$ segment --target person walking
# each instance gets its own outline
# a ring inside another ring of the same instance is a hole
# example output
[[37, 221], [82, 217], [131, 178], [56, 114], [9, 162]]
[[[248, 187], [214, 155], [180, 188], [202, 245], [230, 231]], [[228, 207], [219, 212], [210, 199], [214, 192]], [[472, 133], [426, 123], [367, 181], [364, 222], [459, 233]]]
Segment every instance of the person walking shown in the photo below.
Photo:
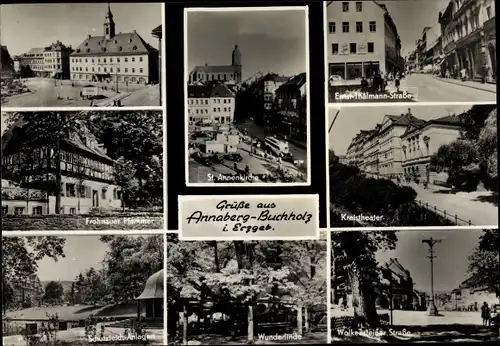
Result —
[[481, 315], [483, 326], [487, 326], [489, 325], [490, 317], [490, 309], [487, 303], [488, 302], [484, 302], [481, 308]]
[[395, 81], [394, 84], [395, 82], [396, 92], [398, 92], [399, 94], [400, 88], [400, 76], [398, 72], [395, 77]]

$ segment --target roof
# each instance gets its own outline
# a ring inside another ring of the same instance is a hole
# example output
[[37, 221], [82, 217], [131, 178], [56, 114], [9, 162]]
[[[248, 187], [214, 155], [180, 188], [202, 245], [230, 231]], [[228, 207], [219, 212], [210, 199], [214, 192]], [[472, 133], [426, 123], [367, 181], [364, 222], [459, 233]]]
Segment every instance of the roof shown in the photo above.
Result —
[[25, 55], [33, 55], [38, 56], [42, 58], [45, 50], [45, 48], [31, 48]]
[[102, 56], [111, 55], [132, 55], [147, 54], [156, 50], [141, 38], [138, 33], [134, 31], [130, 33], [120, 33], [109, 39], [107, 39], [103, 36], [88, 36], [76, 49], [71, 55], [72, 57], [79, 56], [94, 56], [98, 55]]
[[227, 86], [223, 84], [217, 85], [188, 85], [188, 98], [200, 98], [221, 97], [234, 97], [235, 95], [233, 91]]
[[280, 86], [277, 90], [293, 87], [298, 88], [302, 87], [306, 82], [306, 73], [300, 73], [300, 74], [290, 77], [287, 82], [286, 82]]
[[205, 73], [236, 73], [239, 67], [238, 66], [228, 65], [206, 65], [204, 66], [196, 66], [192, 69], [191, 73], [196, 73], [200, 72]]
[[66, 46], [63, 44], [58, 40], [54, 43], [53, 43], [49, 46], [44, 49], [47, 51], [53, 51], [68, 50], [72, 50], [71, 45], [70, 47]]
[[273, 73], [268, 73], [261, 79], [264, 81], [273, 81], [279, 83], [285, 83], [290, 80], [290, 77], [278, 75]]
[[398, 275], [401, 276], [406, 277], [409, 275], [407, 271], [400, 263], [396, 258], [392, 258], [385, 264], [386, 268], [390, 269], [393, 273]]
[[145, 287], [141, 295], [136, 298], [137, 300], [154, 299], [159, 298], [164, 299], [164, 275], [166, 270], [162, 269], [149, 277], [146, 282]]

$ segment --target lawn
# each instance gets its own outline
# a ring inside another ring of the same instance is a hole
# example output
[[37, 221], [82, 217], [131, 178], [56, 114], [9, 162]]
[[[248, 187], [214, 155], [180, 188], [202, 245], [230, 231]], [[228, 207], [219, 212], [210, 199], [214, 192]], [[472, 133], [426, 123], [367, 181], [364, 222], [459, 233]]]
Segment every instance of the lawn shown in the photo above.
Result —
[[156, 230], [164, 228], [164, 215], [160, 212], [146, 212], [142, 213], [127, 213], [100, 215], [15, 215], [7, 215], [2, 218], [2, 231], [25, 230], [120, 230]]

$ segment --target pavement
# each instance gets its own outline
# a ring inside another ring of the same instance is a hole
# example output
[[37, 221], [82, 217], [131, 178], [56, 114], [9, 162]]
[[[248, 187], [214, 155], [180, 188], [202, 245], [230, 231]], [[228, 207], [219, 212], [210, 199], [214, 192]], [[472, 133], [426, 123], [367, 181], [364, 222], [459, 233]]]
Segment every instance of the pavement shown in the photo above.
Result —
[[[412, 74], [405, 77], [401, 82], [402, 91], [405, 88], [413, 88], [417, 91], [416, 100], [420, 102], [496, 102], [496, 85], [487, 84], [487, 85], [472, 81], [466, 82], [446, 80], [442, 78], [438, 78], [430, 74]], [[483, 90], [479, 88], [487, 89]]]
[[409, 186], [417, 192], [417, 199], [424, 203], [428, 203], [430, 207], [436, 207], [442, 211], [446, 210], [447, 214], [452, 215], [456, 215], [461, 219], [466, 221], [470, 220], [473, 225], [483, 226], [489, 226], [498, 225], [498, 195], [490, 191], [459, 192], [449, 188], [431, 185], [426, 189], [421, 185], [411, 183], [405, 185]]
[[[83, 88], [83, 85], [77, 84], [73, 87], [70, 80], [59, 80], [39, 78], [31, 78], [24, 81], [31, 92], [7, 97], [1, 107], [66, 107], [70, 106], [79, 107], [88, 107], [90, 104], [90, 100], [80, 98], [80, 92]], [[123, 106], [159, 106], [159, 87], [156, 85], [128, 85], [119, 85], [120, 94], [109, 90], [104, 92], [106, 98], [99, 100], [95, 100], [94, 104], [98, 106], [108, 106], [112, 105], [114, 99], [121, 100]], [[97, 86], [105, 85], [109, 88], [115, 85], [112, 83], [96, 84]]]
[[[85, 336], [85, 328], [79, 327], [57, 332], [57, 340], [69, 344], [79, 344], [83, 341], [89, 340]], [[164, 330], [147, 330], [146, 334], [151, 345], [164, 345]], [[10, 336], [2, 337], [2, 345], [7, 346], [25, 346], [26, 342], [23, 336], [19, 335], [14, 335]], [[104, 337], [124, 337], [124, 328], [105, 327]]]

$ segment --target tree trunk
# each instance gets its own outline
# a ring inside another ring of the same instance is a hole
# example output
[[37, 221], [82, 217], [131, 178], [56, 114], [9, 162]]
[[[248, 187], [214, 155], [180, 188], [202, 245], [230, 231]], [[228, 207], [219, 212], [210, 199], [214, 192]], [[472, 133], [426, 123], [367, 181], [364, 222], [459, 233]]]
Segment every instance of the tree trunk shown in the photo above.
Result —
[[302, 305], [299, 304], [297, 307], [297, 325], [298, 335], [302, 336], [303, 334], [303, 309]]
[[217, 241], [215, 241], [213, 242], [214, 256], [214, 261], [215, 269], [216, 273], [220, 273], [220, 264], [218, 254], [218, 246]]
[[249, 305], [251, 306], [248, 306], [248, 319], [247, 338], [247, 344], [253, 344], [254, 340], [254, 322], [253, 309], [253, 305]]
[[56, 189], [55, 187], [56, 194], [55, 198], [56, 197], [55, 209], [56, 214], [60, 214], [61, 200], [61, 189], [62, 177], [61, 170], [60, 149], [60, 142], [58, 139], [56, 146], [55, 156], [56, 172]]
[[183, 305], [183, 345], [188, 345], [188, 323], [187, 308], [185, 302]]
[[309, 316], [307, 307], [304, 307], [304, 323], [305, 321], [304, 328], [304, 329], [306, 333], [309, 329]]
[[352, 303], [354, 310], [354, 317], [358, 317], [362, 318], [364, 323], [367, 323], [369, 327], [376, 328], [379, 324], [379, 317], [376, 310], [375, 299], [375, 293], [373, 287], [373, 283], [365, 279], [362, 272], [354, 265], [353, 265], [347, 269], [352, 292]]

